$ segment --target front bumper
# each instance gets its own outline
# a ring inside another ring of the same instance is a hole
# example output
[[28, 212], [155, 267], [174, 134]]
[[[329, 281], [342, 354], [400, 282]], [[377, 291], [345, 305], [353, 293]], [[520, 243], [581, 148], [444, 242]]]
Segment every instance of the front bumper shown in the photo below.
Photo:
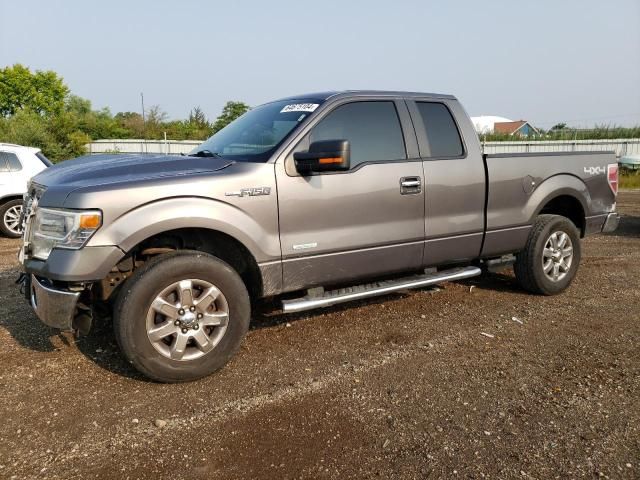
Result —
[[68, 331], [74, 330], [73, 324], [80, 293], [62, 290], [46, 284], [35, 276], [31, 275], [25, 284], [28, 289], [28, 297], [31, 305], [39, 319], [45, 324], [51, 327]]
[[619, 224], [619, 214], [615, 212], [608, 214], [604, 223], [602, 227], [602, 232], [607, 233], [612, 232], [616, 230]]
[[67, 282], [86, 282], [99, 281], [106, 277], [111, 270], [124, 256], [124, 252], [116, 246], [96, 246], [73, 250], [54, 248], [46, 261], [22, 256], [20, 261], [27, 273], [53, 280]]

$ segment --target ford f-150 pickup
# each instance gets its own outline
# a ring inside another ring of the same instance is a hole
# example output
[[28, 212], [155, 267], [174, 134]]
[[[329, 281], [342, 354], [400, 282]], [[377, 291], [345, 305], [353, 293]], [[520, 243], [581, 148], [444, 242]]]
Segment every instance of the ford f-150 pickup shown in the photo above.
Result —
[[483, 154], [471, 121], [453, 95], [371, 91], [348, 91], [301, 95], [267, 103], [247, 112], [185, 156], [141, 155], [87, 156], [53, 166], [34, 177], [23, 202], [23, 243], [19, 256], [24, 271], [20, 283], [39, 320], [58, 329], [87, 333], [96, 309], [111, 308], [116, 338], [124, 356], [143, 374], [158, 381], [175, 382], [200, 378], [221, 368], [236, 352], [249, 327], [253, 303], [264, 297], [281, 297], [284, 312], [294, 312], [479, 275], [482, 271], [513, 265], [518, 284], [530, 293], [550, 295], [564, 291], [574, 279], [580, 262], [582, 236], [616, 229], [617, 162], [613, 153]]

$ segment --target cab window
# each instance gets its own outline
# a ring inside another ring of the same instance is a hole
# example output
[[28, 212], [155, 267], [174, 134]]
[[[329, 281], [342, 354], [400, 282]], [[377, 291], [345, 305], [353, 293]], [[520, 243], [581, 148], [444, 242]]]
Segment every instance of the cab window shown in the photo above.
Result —
[[406, 159], [405, 144], [398, 115], [394, 103], [390, 101], [365, 101], [346, 104], [338, 107], [331, 112], [314, 127], [310, 133], [309, 142], [325, 140], [346, 140], [350, 141], [351, 157], [351, 169], [364, 162], [401, 160]]
[[459, 157], [464, 154], [464, 150], [461, 138], [457, 127], [452, 115], [447, 106], [442, 103], [432, 102], [415, 102], [424, 125], [430, 149], [430, 157], [438, 158], [449, 157]]

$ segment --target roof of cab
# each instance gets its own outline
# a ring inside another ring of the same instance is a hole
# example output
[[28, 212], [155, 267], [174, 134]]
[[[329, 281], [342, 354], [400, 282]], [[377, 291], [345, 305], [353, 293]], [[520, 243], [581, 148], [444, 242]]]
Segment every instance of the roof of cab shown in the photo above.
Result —
[[424, 97], [443, 98], [455, 100], [455, 96], [446, 94], [442, 94], [419, 92], [387, 91], [382, 90], [345, 90], [341, 91], [333, 91], [310, 93], [297, 95], [283, 98], [278, 100], [314, 99], [325, 101], [333, 97], [366, 96], [391, 96], [395, 97], [399, 96], [408, 98], [415, 97]]

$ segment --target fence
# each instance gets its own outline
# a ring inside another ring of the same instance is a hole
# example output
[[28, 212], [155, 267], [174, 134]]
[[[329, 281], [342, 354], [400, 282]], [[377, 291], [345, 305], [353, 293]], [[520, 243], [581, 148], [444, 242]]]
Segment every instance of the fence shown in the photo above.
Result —
[[196, 140], [153, 140], [131, 139], [115, 139], [113, 140], [97, 140], [86, 145], [87, 151], [91, 154], [115, 153], [154, 154], [186, 154], [202, 143], [202, 141]]
[[[633, 154], [640, 154], [640, 139], [613, 139], [609, 140], [522, 141], [499, 141], [483, 142], [482, 146], [485, 153], [526, 153], [549, 152], [594, 151], [615, 151], [617, 157]], [[188, 153], [202, 142], [195, 140], [153, 140], [126, 139], [122, 140], [98, 140], [86, 145], [90, 154], [107, 153], [126, 153], [173, 154]]]
[[483, 142], [483, 151], [488, 154], [501, 153], [532, 153], [555, 152], [590, 151], [614, 151], [617, 157], [634, 154], [640, 154], [640, 139], [609, 139], [605, 140], [574, 140], [552, 141], [499, 141]]

